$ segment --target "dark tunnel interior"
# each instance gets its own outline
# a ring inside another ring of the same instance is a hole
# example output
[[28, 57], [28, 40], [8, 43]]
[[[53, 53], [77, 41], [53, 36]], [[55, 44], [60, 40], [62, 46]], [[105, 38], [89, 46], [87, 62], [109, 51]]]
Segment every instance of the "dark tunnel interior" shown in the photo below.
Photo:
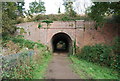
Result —
[[72, 44], [71, 45], [72, 42], [70, 41], [72, 41], [69, 35], [68, 35], [64, 33], [59, 33], [55, 34], [52, 38], [52, 46], [53, 52], [69, 52], [70, 50], [70, 48]]

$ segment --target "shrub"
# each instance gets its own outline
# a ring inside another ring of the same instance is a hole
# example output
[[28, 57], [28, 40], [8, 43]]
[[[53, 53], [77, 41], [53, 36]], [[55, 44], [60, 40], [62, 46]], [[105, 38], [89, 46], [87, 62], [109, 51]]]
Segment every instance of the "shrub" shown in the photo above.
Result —
[[22, 35], [18, 35], [15, 37], [20, 38], [24, 38], [24, 36]]
[[[118, 62], [119, 57], [117, 53], [116, 55], [113, 51], [113, 50], [112, 46], [110, 46], [102, 44], [96, 44], [92, 46], [85, 46], [81, 49], [81, 53], [76, 55], [78, 56], [78, 57], [86, 60], [92, 62], [97, 63], [104, 66], [110, 66], [111, 68], [118, 69], [119, 67], [118, 68], [119, 60]], [[116, 48], [114, 45], [113, 46]]]
[[51, 20], [43, 20], [42, 22], [46, 23], [48, 28], [49, 25], [51, 25], [49, 24], [54, 22]]
[[36, 16], [33, 18], [33, 21], [48, 20], [57, 21], [68, 21], [81, 20], [89, 20], [91, 19], [87, 16], [82, 16], [78, 15], [74, 16], [71, 16], [67, 14], [56, 14], [44, 15], [40, 14]]
[[[31, 56], [28, 56], [27, 52], [22, 53], [19, 59], [18, 57], [15, 61], [15, 63], [14, 63], [11, 61], [4, 61], [3, 70], [4, 70], [2, 74], [2, 78], [5, 79], [30, 79], [43, 78], [44, 76], [45, 71], [46, 67], [44, 64], [47, 64], [49, 62], [51, 54], [49, 51], [44, 48], [45, 49], [38, 49], [39, 52], [38, 53]], [[37, 78], [38, 74], [40, 74], [39, 78], [38, 76]]]
[[[2, 69], [2, 73], [1, 77], [4, 79], [34, 79], [43, 78], [44, 76], [45, 71], [47, 66], [46, 66], [49, 61], [51, 54], [51, 53], [48, 49], [47, 51], [47, 47], [39, 43], [24, 39], [22, 35], [18, 35], [20, 36], [12, 37], [7, 37], [9, 36], [3, 37], [2, 45], [3, 43], [5, 48], [5, 46], [7, 47], [13, 49], [11, 50], [18, 49], [14, 44], [18, 44], [20, 47], [21, 48], [28, 47], [26, 48], [32, 49], [34, 50], [34, 54], [28, 53], [30, 50], [28, 51], [22, 51], [22, 54], [21, 52], [19, 57], [19, 54], [17, 57], [13, 55], [13, 59], [8, 59], [9, 57], [9, 55], [7, 59], [9, 60], [3, 59], [2, 60], [2, 64], [3, 62]], [[37, 77], [39, 73], [39, 75], [41, 76]]]
[[49, 20], [43, 20], [42, 22], [49, 24], [49, 23], [53, 23], [53, 21]]
[[64, 16], [60, 19], [63, 21], [69, 21], [70, 20], [68, 16]]
[[20, 34], [22, 34], [27, 33], [24, 28], [17, 27], [19, 28], [16, 28], [20, 30]]
[[39, 30], [42, 26], [41, 23], [39, 23], [38, 26]]
[[36, 17], [32, 20], [36, 21], [43, 20], [47, 18], [43, 15], [39, 14], [40, 15], [34, 16]]
[[19, 43], [20, 47], [23, 48], [21, 47], [26, 47], [30, 49], [33, 49], [35, 44], [37, 44], [38, 48], [40, 47], [44, 47], [42, 44], [28, 40], [27, 40], [20, 38], [14, 38], [11, 40], [15, 43]]
[[113, 54], [111, 56], [111, 67], [114, 68], [118, 68], [118, 70], [120, 70], [120, 66], [119, 68], [120, 62], [120, 37], [116, 37], [114, 41], [113, 42], [112, 48], [113, 52]]
[[114, 41], [113, 40], [113, 44], [112, 48], [115, 54], [120, 54], [120, 37], [116, 37]]

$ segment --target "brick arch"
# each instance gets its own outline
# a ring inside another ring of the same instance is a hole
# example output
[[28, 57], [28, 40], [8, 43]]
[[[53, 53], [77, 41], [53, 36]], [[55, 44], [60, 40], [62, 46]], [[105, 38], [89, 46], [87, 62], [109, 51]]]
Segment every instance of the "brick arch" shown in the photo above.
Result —
[[71, 31], [69, 34], [69, 32], [64, 30], [65, 31], [57, 31], [52, 33], [50, 41], [54, 35], [61, 33], [63, 33], [67, 35], [71, 38], [72, 41], [75, 39], [74, 36], [71, 35]]
[[[72, 39], [70, 35], [65, 32], [59, 32], [55, 33], [53, 36], [52, 34], [51, 43], [51, 47], [53, 52], [71, 52], [72, 48]], [[63, 49], [57, 49], [57, 44], [59, 41], [63, 41], [65, 44], [65, 48]]]
[[[27, 33], [25, 33], [23, 34], [25, 39], [31, 40], [36, 42], [40, 41], [39, 42], [47, 46], [51, 51], [51, 38], [56, 34], [62, 32], [67, 34], [71, 37], [72, 41], [76, 41], [75, 43], [77, 47], [81, 48], [86, 45], [92, 45], [98, 43], [107, 43], [107, 44], [111, 43], [111, 42], [114, 38], [115, 37], [120, 35], [118, 30], [120, 30], [119, 27], [120, 27], [119, 24], [105, 24], [103, 28], [102, 26], [102, 29], [94, 30], [94, 28], [93, 28], [95, 23], [93, 22], [86, 21], [86, 22], [80, 20], [78, 21], [67, 21], [63, 22], [59, 21], [54, 21], [49, 27], [49, 29], [44, 22], [43, 24], [42, 22], [42, 26], [39, 30], [38, 25], [41, 22], [30, 22], [18, 24], [15, 26], [20, 27], [25, 29]], [[16, 34], [20, 35], [20, 31], [18, 30], [17, 29]], [[73, 48], [73, 52], [75, 51]]]

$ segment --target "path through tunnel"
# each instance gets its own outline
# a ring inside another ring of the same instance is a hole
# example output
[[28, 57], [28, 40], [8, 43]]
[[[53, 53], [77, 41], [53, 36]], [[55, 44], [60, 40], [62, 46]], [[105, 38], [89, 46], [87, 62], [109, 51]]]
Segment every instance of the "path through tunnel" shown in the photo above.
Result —
[[52, 38], [52, 42], [51, 40], [52, 44], [52, 48], [53, 52], [66, 52], [66, 53], [70, 52], [70, 51], [72, 47], [72, 41], [69, 35], [65, 33], [59, 33], [55, 34]]

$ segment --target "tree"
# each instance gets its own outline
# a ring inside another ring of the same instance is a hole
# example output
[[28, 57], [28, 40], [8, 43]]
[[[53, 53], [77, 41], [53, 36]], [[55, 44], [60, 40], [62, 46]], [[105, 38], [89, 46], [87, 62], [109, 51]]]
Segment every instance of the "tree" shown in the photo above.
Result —
[[30, 3], [29, 5], [30, 11], [32, 14], [35, 13], [45, 13], [46, 10], [45, 9], [44, 2], [40, 1], [42, 0], [39, 0], [39, 3], [35, 1]]
[[67, 0], [62, 0], [65, 2], [63, 4], [65, 7], [66, 14], [72, 17], [75, 17], [76, 15], [76, 13], [73, 8], [73, 2], [75, 1]]
[[[93, 5], [86, 11], [87, 13], [91, 18], [92, 19], [98, 24], [96, 25], [102, 25], [105, 21], [105, 17], [112, 15], [113, 16], [118, 16], [116, 18], [119, 18], [120, 18], [120, 2], [94, 2], [94, 5]], [[118, 19], [117, 20], [117, 22], [120, 22], [120, 20]]]
[[17, 5], [18, 14], [19, 16], [23, 16], [23, 12], [25, 8], [23, 8], [23, 7], [25, 3], [23, 2], [17, 2], [16, 6]]
[[7, 34], [7, 35], [10, 34], [8, 35], [13, 35], [16, 30], [16, 26], [14, 25], [16, 22], [17, 14], [16, 10], [17, 12], [17, 7], [15, 2], [2, 2], [2, 32], [3, 36]]

